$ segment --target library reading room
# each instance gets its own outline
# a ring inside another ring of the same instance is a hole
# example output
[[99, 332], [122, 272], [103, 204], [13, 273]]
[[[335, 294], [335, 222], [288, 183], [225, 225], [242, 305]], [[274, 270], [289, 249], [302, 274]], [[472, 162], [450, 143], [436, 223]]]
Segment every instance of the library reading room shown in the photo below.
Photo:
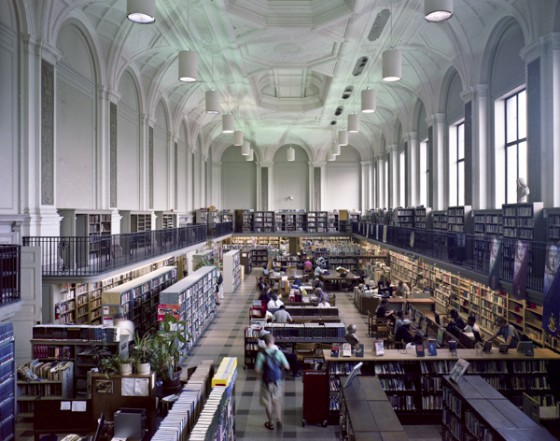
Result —
[[560, 0], [1, 0], [0, 5], [0, 189], [0, 441], [262, 441], [266, 439], [336, 441], [560, 441]]

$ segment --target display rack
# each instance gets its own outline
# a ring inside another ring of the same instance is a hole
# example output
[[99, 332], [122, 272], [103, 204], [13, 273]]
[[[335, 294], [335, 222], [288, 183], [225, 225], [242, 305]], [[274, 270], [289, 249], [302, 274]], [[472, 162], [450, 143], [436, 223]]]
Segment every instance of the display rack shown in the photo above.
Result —
[[0, 326], [0, 418], [0, 436], [3, 440], [8, 441], [15, 439], [15, 418], [16, 412], [15, 389], [15, 343], [12, 323], [2, 323]]
[[215, 294], [217, 278], [217, 268], [214, 266], [203, 266], [190, 275], [162, 291], [159, 295], [160, 303], [158, 307], [158, 318], [162, 320], [166, 312], [172, 313], [180, 320], [185, 322], [185, 336], [187, 340], [186, 348], [188, 352], [196, 343], [206, 328], [213, 320], [215, 313]]
[[177, 272], [176, 267], [165, 266], [139, 277], [131, 281], [113, 288], [103, 291], [102, 296], [102, 317], [103, 323], [112, 325], [115, 317], [121, 315], [134, 323], [137, 332], [142, 335], [157, 325], [157, 310], [160, 292], [174, 283], [177, 278]]
[[223, 254], [223, 285], [224, 293], [230, 294], [234, 292], [240, 284], [241, 280], [240, 250], [231, 250]]
[[52, 399], [73, 398], [73, 361], [48, 361], [32, 360], [32, 361], [18, 368], [18, 370], [25, 370], [32, 373], [39, 378], [36, 380], [27, 380], [19, 379], [17, 382], [17, 390], [18, 416], [23, 417], [33, 417], [34, 411], [34, 402], [39, 398]]
[[462, 377], [457, 383], [450, 380], [446, 375], [443, 379], [443, 440], [469, 440], [473, 439], [489, 441], [503, 441], [528, 440], [551, 441], [557, 439], [516, 407], [480, 377], [475, 375]]
[[428, 421], [441, 422], [442, 396], [442, 375], [449, 373], [458, 358], [463, 358], [471, 364], [467, 373], [481, 374], [489, 383], [500, 384], [508, 398], [521, 406], [523, 394], [535, 395], [548, 394], [557, 396], [559, 391], [558, 381], [546, 372], [555, 372], [560, 366], [560, 355], [546, 349], [535, 349], [534, 357], [529, 358], [514, 351], [503, 354], [496, 351], [490, 354], [478, 353], [476, 349], [458, 349], [455, 355], [444, 349], [439, 349], [436, 356], [417, 357], [415, 351], [405, 351], [386, 348], [382, 357], [375, 355], [372, 348], [365, 348], [364, 357], [333, 357], [330, 350], [324, 350], [323, 355], [332, 381], [343, 375], [347, 375], [358, 362], [364, 363], [361, 369], [362, 376], [377, 376], [400, 420], [404, 424], [424, 424]]

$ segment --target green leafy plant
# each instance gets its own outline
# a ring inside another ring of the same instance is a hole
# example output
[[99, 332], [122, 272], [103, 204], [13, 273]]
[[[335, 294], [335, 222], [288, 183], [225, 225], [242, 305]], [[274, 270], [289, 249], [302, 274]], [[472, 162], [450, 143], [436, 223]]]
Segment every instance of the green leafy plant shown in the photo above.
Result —
[[153, 345], [151, 340], [152, 334], [147, 333], [142, 336], [136, 332], [134, 341], [134, 345], [131, 351], [132, 358], [138, 363], [149, 363], [152, 355], [153, 349]]
[[148, 339], [151, 350], [150, 363], [154, 371], [165, 381], [170, 381], [175, 377], [175, 373], [180, 371], [181, 367], [185, 362], [187, 357], [186, 352], [186, 344], [188, 336], [186, 332], [186, 323], [167, 313], [164, 319], [160, 324], [160, 329], [154, 333], [149, 335]]

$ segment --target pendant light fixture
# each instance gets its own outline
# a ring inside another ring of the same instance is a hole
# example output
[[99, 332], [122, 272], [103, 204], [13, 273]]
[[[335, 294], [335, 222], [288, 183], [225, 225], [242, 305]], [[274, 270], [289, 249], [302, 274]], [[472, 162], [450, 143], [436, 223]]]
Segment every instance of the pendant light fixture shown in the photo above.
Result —
[[220, 114], [220, 103], [219, 94], [216, 90], [212, 89], [205, 92], [205, 97], [206, 109], [206, 113], [211, 114]]
[[289, 146], [287, 150], [287, 160], [288, 162], [292, 162], [295, 161], [295, 149], [291, 146]]
[[430, 22], [442, 22], [447, 20], [452, 17], [453, 13], [453, 0], [424, 0], [424, 7], [425, 19]]
[[[400, 50], [391, 47], [390, 49], [386, 50], [382, 53], [382, 77], [384, 81], [390, 82], [399, 81], [401, 78], [402, 63]], [[392, 1], [391, 4], [391, 27], [390, 42], [393, 46], [392, 30], [393, 32], [393, 18]]]
[[336, 142], [334, 142], [332, 148], [332, 154], [336, 156], [340, 155], [341, 153], [341, 149], [340, 145]]
[[244, 132], [238, 129], [233, 132], [233, 140], [234, 138], [233, 144], [236, 146], [243, 146], [244, 137], [243, 133]]
[[348, 132], [345, 130], [340, 130], [338, 131], [337, 142], [338, 140], [337, 144], [341, 146], [345, 146], [348, 145]]
[[371, 113], [375, 112], [376, 108], [376, 95], [375, 90], [369, 88], [361, 91], [361, 113]]
[[247, 141], [245, 141], [242, 146], [241, 153], [243, 156], [247, 156], [249, 155], [251, 150], [250, 143]]
[[336, 160], [336, 156], [333, 152], [332, 149], [331, 149], [328, 154], [327, 159], [330, 163], [331, 162]]
[[246, 156], [246, 161], [251, 162], [249, 161], [254, 161], [254, 150], [252, 149], [250, 149], [250, 151], [249, 155]]
[[360, 121], [359, 116], [358, 114], [354, 113], [348, 115], [347, 128], [348, 126], [348, 132], [352, 133], [356, 133], [359, 132]]
[[127, 18], [131, 21], [135, 23], [142, 24], [150, 24], [155, 22], [156, 0], [127, 0]]
[[234, 131], [234, 122], [233, 115], [230, 113], [226, 113], [222, 115], [222, 132], [225, 133], [233, 133]]
[[198, 68], [197, 53], [192, 51], [187, 50], [179, 51], [179, 56], [178, 60], [179, 64], [179, 80], [183, 82], [196, 82], [198, 76], [197, 72]]

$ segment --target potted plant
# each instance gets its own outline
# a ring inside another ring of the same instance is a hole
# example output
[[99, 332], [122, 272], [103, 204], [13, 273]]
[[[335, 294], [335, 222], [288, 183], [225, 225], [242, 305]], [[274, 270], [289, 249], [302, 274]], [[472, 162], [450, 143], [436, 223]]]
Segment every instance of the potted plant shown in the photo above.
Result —
[[101, 355], [98, 361], [98, 367], [99, 371], [104, 377], [108, 379], [111, 375], [119, 372], [120, 366], [120, 358], [115, 355]]
[[121, 358], [117, 356], [115, 356], [116, 360], [114, 361], [119, 367], [119, 371], [121, 376], [127, 376], [132, 374], [133, 366], [133, 359], [131, 358]]
[[151, 337], [153, 334], [146, 333], [141, 337], [137, 332], [135, 336], [134, 345], [132, 351], [132, 357], [136, 364], [136, 369], [138, 373], [142, 375], [146, 375], [150, 373], [151, 369], [150, 361], [152, 353], [152, 348], [153, 346]]
[[150, 363], [152, 368], [163, 381], [163, 388], [169, 392], [176, 391], [180, 386], [180, 378], [182, 367], [187, 357], [186, 352], [187, 333], [185, 328], [186, 324], [170, 314], [166, 314], [164, 319], [160, 324], [160, 329], [149, 336], [151, 350]]

